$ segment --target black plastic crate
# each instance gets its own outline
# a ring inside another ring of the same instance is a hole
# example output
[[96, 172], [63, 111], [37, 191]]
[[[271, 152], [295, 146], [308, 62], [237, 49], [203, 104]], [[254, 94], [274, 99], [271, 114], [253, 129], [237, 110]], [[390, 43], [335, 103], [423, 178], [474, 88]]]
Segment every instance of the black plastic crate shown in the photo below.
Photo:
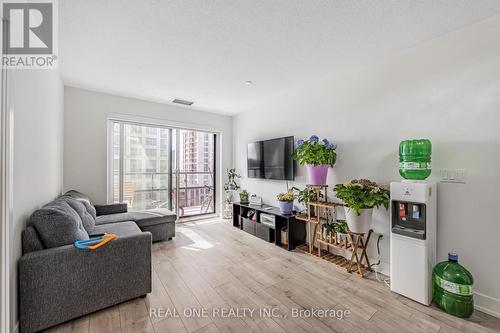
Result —
[[257, 223], [253, 221], [243, 217], [241, 217], [242, 228], [244, 231], [253, 235], [256, 235], [256, 225]]
[[272, 229], [265, 225], [261, 223], [255, 223], [255, 235], [260, 238], [268, 242], [274, 242], [274, 229]]

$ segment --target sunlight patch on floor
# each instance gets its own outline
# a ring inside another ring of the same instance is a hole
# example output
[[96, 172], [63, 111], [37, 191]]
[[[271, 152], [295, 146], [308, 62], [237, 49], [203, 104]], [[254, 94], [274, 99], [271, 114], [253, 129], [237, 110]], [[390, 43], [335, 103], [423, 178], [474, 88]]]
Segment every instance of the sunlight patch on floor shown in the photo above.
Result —
[[189, 245], [185, 246], [181, 246], [181, 248], [191, 250], [197, 250], [195, 251], [207, 249], [214, 247], [214, 245], [201, 236], [195, 231], [189, 228], [178, 228], [177, 232], [181, 233], [184, 236], [191, 240], [193, 242]]

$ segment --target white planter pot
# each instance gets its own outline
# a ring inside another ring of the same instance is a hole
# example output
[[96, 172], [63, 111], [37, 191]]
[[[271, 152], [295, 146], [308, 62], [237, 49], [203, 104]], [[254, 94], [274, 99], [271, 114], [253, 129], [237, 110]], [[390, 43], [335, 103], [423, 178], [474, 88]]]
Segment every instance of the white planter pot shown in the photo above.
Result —
[[349, 208], [350, 207], [345, 207], [346, 221], [350, 231], [356, 233], [367, 233], [370, 229], [371, 224], [372, 220], [373, 208], [363, 209], [360, 210], [360, 215], [358, 216], [354, 210]]

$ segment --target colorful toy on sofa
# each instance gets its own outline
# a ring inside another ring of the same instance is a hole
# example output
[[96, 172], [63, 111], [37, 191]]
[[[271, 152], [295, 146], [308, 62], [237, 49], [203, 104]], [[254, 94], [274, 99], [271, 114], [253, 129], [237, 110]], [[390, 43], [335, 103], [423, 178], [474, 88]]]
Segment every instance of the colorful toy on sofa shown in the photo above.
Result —
[[101, 237], [94, 237], [87, 240], [83, 240], [77, 241], [74, 244], [75, 247], [80, 249], [84, 249], [93, 250], [98, 248], [115, 239], [116, 235], [111, 233], [109, 234], [105, 234]]

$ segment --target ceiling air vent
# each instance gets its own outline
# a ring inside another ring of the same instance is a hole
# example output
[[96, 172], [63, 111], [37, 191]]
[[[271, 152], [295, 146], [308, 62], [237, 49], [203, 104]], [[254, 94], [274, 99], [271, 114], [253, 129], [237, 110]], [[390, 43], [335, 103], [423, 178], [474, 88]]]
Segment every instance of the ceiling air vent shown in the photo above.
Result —
[[190, 106], [195, 102], [179, 99], [175, 98], [172, 102], [178, 104], [189, 106]]

